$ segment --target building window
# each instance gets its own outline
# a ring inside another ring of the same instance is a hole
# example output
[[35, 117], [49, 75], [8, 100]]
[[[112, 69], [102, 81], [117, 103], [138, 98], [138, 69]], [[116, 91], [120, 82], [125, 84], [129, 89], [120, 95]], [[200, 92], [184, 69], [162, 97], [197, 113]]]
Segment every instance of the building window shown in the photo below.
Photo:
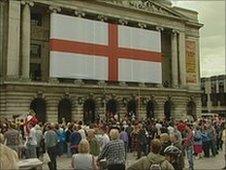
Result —
[[36, 26], [42, 26], [42, 15], [41, 14], [33, 13], [31, 15], [31, 25]]
[[207, 99], [207, 94], [203, 93], [201, 96], [201, 98], [202, 106], [205, 107], [207, 106], [207, 102], [208, 98]]
[[41, 58], [41, 45], [39, 44], [31, 44], [30, 50], [31, 48], [30, 54], [31, 58]]
[[30, 76], [32, 80], [36, 81], [40, 81], [41, 79], [41, 64], [37, 63], [31, 63], [30, 66]]

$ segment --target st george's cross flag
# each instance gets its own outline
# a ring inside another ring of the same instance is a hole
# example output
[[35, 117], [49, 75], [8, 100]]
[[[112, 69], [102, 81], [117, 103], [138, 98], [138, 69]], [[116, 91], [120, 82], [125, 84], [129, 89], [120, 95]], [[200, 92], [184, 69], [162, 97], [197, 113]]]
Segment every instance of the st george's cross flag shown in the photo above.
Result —
[[160, 83], [162, 82], [162, 72], [161, 63], [162, 59], [161, 46], [161, 36], [160, 32], [138, 28], [120, 25], [98, 21], [82, 18], [53, 13], [51, 14], [50, 35], [50, 77], [63, 78], [90, 79], [97, 80], [116, 81], [137, 82]]

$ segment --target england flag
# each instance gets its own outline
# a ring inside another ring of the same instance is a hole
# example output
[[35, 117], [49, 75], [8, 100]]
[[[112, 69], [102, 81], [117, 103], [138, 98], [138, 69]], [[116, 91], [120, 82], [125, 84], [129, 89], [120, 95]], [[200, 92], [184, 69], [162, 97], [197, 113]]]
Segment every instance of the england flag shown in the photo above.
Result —
[[138, 28], [108, 23], [70, 16], [52, 13], [51, 15], [50, 34], [50, 77], [63, 78], [90, 79], [96, 80], [115, 81], [137, 82], [158, 83], [162, 83], [162, 72], [161, 63], [162, 59], [161, 46], [161, 36], [160, 32]]

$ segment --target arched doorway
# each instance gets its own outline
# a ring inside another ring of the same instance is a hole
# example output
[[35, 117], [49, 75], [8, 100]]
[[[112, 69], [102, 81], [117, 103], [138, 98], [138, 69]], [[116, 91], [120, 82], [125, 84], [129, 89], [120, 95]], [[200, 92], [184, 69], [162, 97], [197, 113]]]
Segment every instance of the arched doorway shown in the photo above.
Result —
[[36, 116], [39, 122], [45, 123], [46, 121], [46, 103], [44, 99], [42, 98], [36, 98], [31, 102], [30, 106], [30, 110], [31, 108], [36, 114]]
[[61, 123], [63, 122], [63, 118], [67, 124], [68, 121], [69, 122], [71, 122], [71, 116], [72, 108], [72, 104], [70, 100], [65, 98], [66, 99], [63, 99], [59, 102], [58, 107], [58, 122]]
[[132, 118], [134, 115], [136, 118], [137, 114], [137, 103], [135, 99], [130, 100], [127, 104], [127, 112], [129, 117]]
[[147, 118], [154, 118], [155, 114], [154, 115], [155, 107], [155, 102], [151, 100], [149, 101], [148, 102], [146, 108]]
[[196, 112], [196, 106], [195, 102], [191, 101], [190, 100], [187, 104], [187, 114], [188, 116], [192, 116], [192, 117], [195, 121], [197, 117]]
[[169, 121], [172, 115], [172, 102], [169, 100], [167, 100], [164, 105], [164, 111], [165, 119]]
[[107, 102], [106, 107], [107, 116], [108, 115], [111, 117], [115, 115], [117, 113], [118, 107], [117, 101], [115, 99], [111, 99]]
[[95, 101], [92, 99], [87, 99], [84, 103], [83, 107], [84, 117], [84, 123], [87, 124], [93, 123], [95, 122], [95, 118], [96, 106]]

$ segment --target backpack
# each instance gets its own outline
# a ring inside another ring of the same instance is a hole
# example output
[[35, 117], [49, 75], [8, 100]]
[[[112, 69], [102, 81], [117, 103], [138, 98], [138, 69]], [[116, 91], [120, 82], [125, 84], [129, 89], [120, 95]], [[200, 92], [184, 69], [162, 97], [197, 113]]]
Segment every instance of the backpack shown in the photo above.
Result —
[[150, 165], [149, 170], [162, 170], [161, 163], [159, 164], [154, 163]]

